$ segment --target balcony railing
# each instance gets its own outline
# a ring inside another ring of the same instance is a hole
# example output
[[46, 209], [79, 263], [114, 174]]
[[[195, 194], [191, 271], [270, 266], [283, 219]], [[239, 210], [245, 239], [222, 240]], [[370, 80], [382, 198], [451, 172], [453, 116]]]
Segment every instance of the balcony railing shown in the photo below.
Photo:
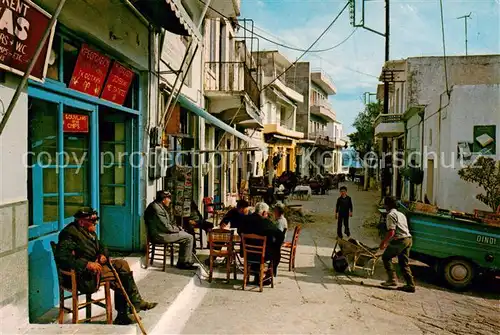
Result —
[[336, 118], [336, 114], [332, 106], [329, 102], [328, 100], [321, 99], [313, 101], [311, 99], [311, 108], [312, 106], [311, 112], [313, 112], [313, 114], [317, 114], [325, 116], [333, 120], [337, 119]]
[[315, 141], [316, 145], [329, 147], [330, 148], [335, 148], [335, 143], [336, 145], [334, 138], [332, 137], [327, 136], [324, 132], [313, 132], [309, 133], [309, 139]]
[[260, 91], [257, 83], [246, 64], [242, 62], [205, 62], [205, 90], [208, 91], [231, 92], [231, 93], [242, 92], [247, 93], [249, 97], [258, 109], [260, 106]]
[[403, 122], [403, 114], [379, 114], [379, 116], [375, 119], [374, 123], [374, 127], [376, 127], [382, 123], [396, 123]]

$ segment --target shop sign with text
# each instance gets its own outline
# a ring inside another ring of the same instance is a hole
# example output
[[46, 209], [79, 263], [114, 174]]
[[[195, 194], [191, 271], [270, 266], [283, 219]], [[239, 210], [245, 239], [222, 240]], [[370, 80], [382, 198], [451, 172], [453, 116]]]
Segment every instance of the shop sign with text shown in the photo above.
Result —
[[101, 98], [115, 103], [121, 105], [124, 103], [130, 86], [134, 77], [134, 72], [131, 70], [125, 67], [118, 62], [114, 61], [108, 77], [104, 86]]
[[[4, 69], [19, 75], [24, 75], [46, 30], [49, 26], [51, 15], [47, 13], [29, 0], [0, 0], [0, 68]], [[49, 55], [55, 29], [55, 24], [30, 74], [30, 78], [39, 81], [43, 81], [47, 70], [47, 62]]]
[[89, 122], [88, 115], [77, 114], [67, 113], [63, 113], [63, 132], [72, 133], [89, 133]]
[[80, 50], [70, 83], [69, 88], [97, 97], [100, 96], [111, 61], [110, 58], [92, 49], [87, 45], [83, 44]]

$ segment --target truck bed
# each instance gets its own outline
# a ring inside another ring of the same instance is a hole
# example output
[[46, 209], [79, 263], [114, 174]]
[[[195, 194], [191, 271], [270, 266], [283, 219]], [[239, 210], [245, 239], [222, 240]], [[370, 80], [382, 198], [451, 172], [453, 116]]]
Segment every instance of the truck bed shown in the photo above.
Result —
[[400, 203], [400, 210], [407, 216], [410, 230], [413, 237], [413, 243], [412, 252], [418, 254], [443, 259], [455, 257], [465, 258], [472, 261], [477, 265], [483, 268], [494, 270], [500, 270], [500, 227], [493, 226], [478, 222], [463, 219], [455, 218], [450, 215], [438, 214], [431, 214], [412, 211]]

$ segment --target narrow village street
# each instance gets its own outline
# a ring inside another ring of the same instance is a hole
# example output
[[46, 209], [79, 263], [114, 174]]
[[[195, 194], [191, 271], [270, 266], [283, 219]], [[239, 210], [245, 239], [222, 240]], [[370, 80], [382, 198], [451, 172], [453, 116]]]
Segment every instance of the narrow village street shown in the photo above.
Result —
[[[381, 261], [373, 278], [333, 273], [331, 255], [335, 233], [332, 217], [337, 191], [331, 191], [329, 196], [314, 196], [308, 201], [291, 201], [303, 204], [304, 210], [312, 215], [313, 221], [304, 228], [300, 238], [295, 272], [288, 272], [286, 267], [281, 265], [275, 289], [265, 288], [263, 294], [254, 288], [252, 292], [242, 291], [240, 282], [228, 284], [222, 283], [202, 284], [204, 297], [195, 299], [190, 307], [184, 307], [183, 311], [190, 311], [190, 317], [181, 333], [190, 334], [225, 334], [234, 333], [259, 334], [263, 333], [284, 334], [323, 334], [327, 333], [372, 334], [498, 334], [498, 325], [500, 321], [499, 291], [497, 283], [496, 294], [477, 293], [477, 287], [466, 293], [457, 293], [434, 284], [436, 276], [429, 267], [413, 266], [418, 288], [415, 294], [381, 289], [378, 285], [385, 278]], [[363, 227], [363, 221], [374, 214], [379, 193], [357, 191], [353, 185], [348, 184], [350, 194], [354, 202], [354, 216], [352, 222], [352, 236], [370, 246], [377, 246], [376, 231]]]

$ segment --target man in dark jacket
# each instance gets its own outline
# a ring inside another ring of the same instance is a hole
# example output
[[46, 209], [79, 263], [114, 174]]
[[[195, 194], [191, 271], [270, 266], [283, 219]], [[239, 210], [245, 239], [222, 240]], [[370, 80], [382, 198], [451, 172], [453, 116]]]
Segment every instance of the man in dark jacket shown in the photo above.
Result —
[[344, 231], [348, 238], [350, 237], [349, 217], [352, 217], [353, 207], [352, 200], [347, 194], [347, 187], [343, 186], [340, 189], [340, 194], [341, 194], [336, 203], [335, 218], [338, 219], [337, 234], [338, 238], [343, 238], [342, 230], [342, 226], [344, 226]]
[[149, 237], [152, 241], [160, 243], [179, 243], [179, 255], [177, 267], [181, 269], [188, 269], [190, 270], [197, 269], [192, 261], [192, 254], [194, 242], [193, 236], [177, 226], [168, 210], [171, 200], [171, 194], [167, 191], [158, 191], [155, 200], [149, 204], [144, 214], [145, 223], [147, 227]]
[[[256, 204], [254, 213], [244, 217], [243, 223], [238, 231], [239, 234], [254, 234], [267, 237], [265, 260], [273, 260], [273, 272], [276, 277], [277, 269], [281, 256], [281, 246], [284, 240], [284, 233], [274, 224], [268, 219], [269, 205], [263, 202], [260, 202]], [[264, 285], [270, 285], [270, 271], [268, 271], [264, 279]], [[253, 270], [258, 270], [259, 266], [254, 264]], [[259, 276], [256, 274], [255, 282], [259, 282]], [[252, 258], [252, 254], [247, 257]]]
[[[63, 270], [70, 270], [74, 269], [76, 272], [78, 290], [82, 293], [92, 293], [98, 290], [100, 280], [107, 280], [114, 279], [114, 275], [108, 264], [111, 263], [116, 270], [118, 274], [126, 292], [137, 311], [153, 309], [158, 303], [150, 303], [143, 300], [139, 292], [128, 263], [124, 260], [119, 259], [110, 261], [107, 249], [100, 243], [96, 235], [96, 224], [98, 220], [97, 212], [90, 208], [86, 207], [81, 209], [74, 215], [75, 221], [66, 226], [59, 234], [59, 242], [57, 246], [55, 256], [58, 266]], [[118, 313], [115, 323], [122, 325], [136, 322], [129, 314], [129, 309], [125, 298], [113, 281], [112, 287], [115, 291], [115, 308]], [[64, 281], [63, 285], [69, 287], [72, 283]]]

